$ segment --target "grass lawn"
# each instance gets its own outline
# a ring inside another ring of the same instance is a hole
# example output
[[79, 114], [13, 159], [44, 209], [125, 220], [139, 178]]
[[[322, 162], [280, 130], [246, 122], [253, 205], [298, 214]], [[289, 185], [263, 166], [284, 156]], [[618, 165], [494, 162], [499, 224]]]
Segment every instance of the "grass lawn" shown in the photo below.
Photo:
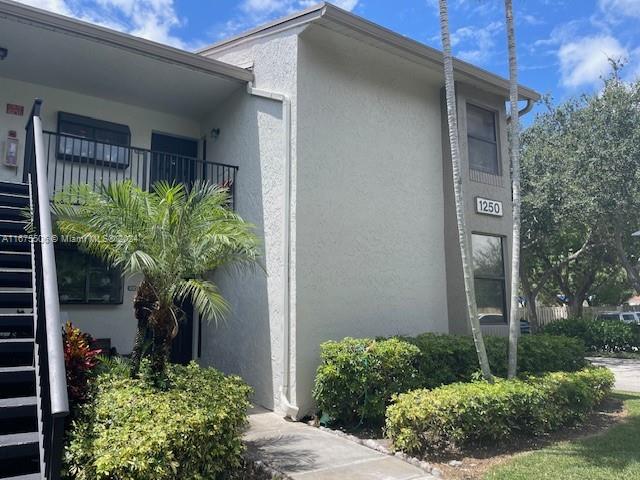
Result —
[[613, 396], [623, 401], [628, 412], [627, 416], [620, 424], [613, 426], [604, 433], [579, 440], [556, 443], [535, 452], [518, 455], [511, 460], [489, 471], [484, 478], [488, 480], [528, 480], [532, 479], [597, 480], [640, 479], [640, 394], [615, 393]]

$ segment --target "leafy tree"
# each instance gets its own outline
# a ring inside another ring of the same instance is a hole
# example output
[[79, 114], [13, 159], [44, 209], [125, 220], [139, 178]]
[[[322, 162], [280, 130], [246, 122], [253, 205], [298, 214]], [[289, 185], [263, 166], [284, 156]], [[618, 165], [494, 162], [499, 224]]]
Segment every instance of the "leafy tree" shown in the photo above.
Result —
[[616, 264], [622, 265], [635, 292], [640, 292], [640, 274], [638, 263], [640, 244], [631, 235], [640, 225], [640, 82], [624, 82], [620, 77], [620, 64], [612, 61], [613, 73], [605, 79], [601, 92], [573, 99], [555, 108], [547, 102], [548, 112], [538, 116], [533, 125], [522, 134], [523, 196], [521, 283], [528, 304], [530, 317], [535, 321], [535, 300], [542, 291], [552, 292], [563, 291], [576, 311], [581, 310], [582, 301], [590, 297], [601, 276]]
[[125, 274], [141, 274], [142, 278], [133, 302], [137, 329], [132, 355], [132, 373], [137, 374], [143, 352], [143, 346], [147, 329], [152, 333], [152, 370], [159, 375], [163, 375], [173, 339], [177, 334], [180, 321], [184, 315], [180, 305], [188, 299], [204, 319], [219, 320], [229, 308], [214, 283], [207, 279], [207, 274], [219, 267], [230, 265], [238, 268], [255, 266], [259, 255], [258, 240], [252, 232], [252, 227], [228, 208], [228, 195], [226, 190], [206, 183], [196, 183], [189, 191], [181, 184], [156, 183], [151, 192], [147, 192], [127, 181], [113, 184], [94, 192], [88, 185], [72, 185], [56, 196], [53, 207], [59, 229], [62, 233], [76, 238], [81, 248], [104, 259], [108, 263], [122, 269]]

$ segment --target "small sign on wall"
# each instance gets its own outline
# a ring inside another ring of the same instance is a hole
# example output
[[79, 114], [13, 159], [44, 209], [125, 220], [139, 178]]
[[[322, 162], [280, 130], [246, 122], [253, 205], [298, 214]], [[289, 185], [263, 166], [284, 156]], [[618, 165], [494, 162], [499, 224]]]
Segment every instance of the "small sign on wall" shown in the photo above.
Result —
[[6, 106], [6, 114], [19, 116], [23, 116], [24, 114], [24, 106], [22, 105], [7, 103]]
[[476, 213], [481, 214], [493, 216], [502, 217], [503, 215], [503, 207], [502, 202], [494, 200], [484, 198], [480, 197], [476, 197], [475, 207], [476, 209]]

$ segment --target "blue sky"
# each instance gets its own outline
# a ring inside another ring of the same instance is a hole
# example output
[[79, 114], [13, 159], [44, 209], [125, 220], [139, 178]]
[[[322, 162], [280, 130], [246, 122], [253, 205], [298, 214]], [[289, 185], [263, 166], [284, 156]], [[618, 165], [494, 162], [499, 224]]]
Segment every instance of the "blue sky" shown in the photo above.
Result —
[[[601, 84], [599, 77], [608, 71], [607, 57], [620, 58], [628, 62], [623, 74], [630, 79], [640, 76], [640, 0], [513, 0], [516, 13], [516, 31], [521, 82], [544, 94], [551, 94], [557, 102], [579, 93], [597, 90]], [[314, 0], [23, 0], [28, 4], [72, 16], [182, 48], [192, 50], [313, 4]], [[506, 38], [502, 0], [449, 0], [452, 38], [455, 56], [502, 75], [507, 75]], [[435, 47], [440, 48], [437, 0], [335, 0], [335, 4], [411, 38]]]

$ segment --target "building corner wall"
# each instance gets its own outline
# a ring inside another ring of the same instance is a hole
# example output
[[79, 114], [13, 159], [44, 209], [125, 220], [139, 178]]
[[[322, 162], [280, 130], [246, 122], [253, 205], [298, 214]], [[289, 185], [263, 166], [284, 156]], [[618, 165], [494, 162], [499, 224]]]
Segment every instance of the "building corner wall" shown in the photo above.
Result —
[[[207, 138], [207, 160], [239, 165], [236, 187], [236, 211], [246, 220], [254, 224], [256, 233], [263, 241], [263, 266], [252, 273], [239, 276], [226, 271], [215, 272], [215, 280], [231, 307], [227, 322], [219, 325], [202, 325], [202, 363], [241, 376], [254, 388], [254, 403], [281, 412], [285, 411], [279, 394], [284, 382], [284, 363], [285, 291], [286, 273], [285, 269], [286, 241], [284, 234], [286, 189], [283, 111], [281, 102], [252, 96], [244, 88], [216, 108], [216, 113], [204, 122], [203, 136]], [[292, 30], [275, 35], [256, 39], [210, 54], [212, 58], [254, 70], [256, 88], [286, 95], [292, 102], [291, 181], [295, 186], [296, 131], [297, 31]], [[291, 250], [295, 253], [295, 188], [292, 188], [290, 203], [292, 221]], [[291, 306], [295, 306], [295, 285], [291, 284]], [[292, 332], [292, 350], [289, 358], [295, 358], [295, 337]], [[219, 128], [219, 136], [213, 139], [211, 132]], [[291, 317], [295, 323], [295, 309], [290, 307]], [[291, 370], [295, 369], [295, 361], [290, 360]]]

